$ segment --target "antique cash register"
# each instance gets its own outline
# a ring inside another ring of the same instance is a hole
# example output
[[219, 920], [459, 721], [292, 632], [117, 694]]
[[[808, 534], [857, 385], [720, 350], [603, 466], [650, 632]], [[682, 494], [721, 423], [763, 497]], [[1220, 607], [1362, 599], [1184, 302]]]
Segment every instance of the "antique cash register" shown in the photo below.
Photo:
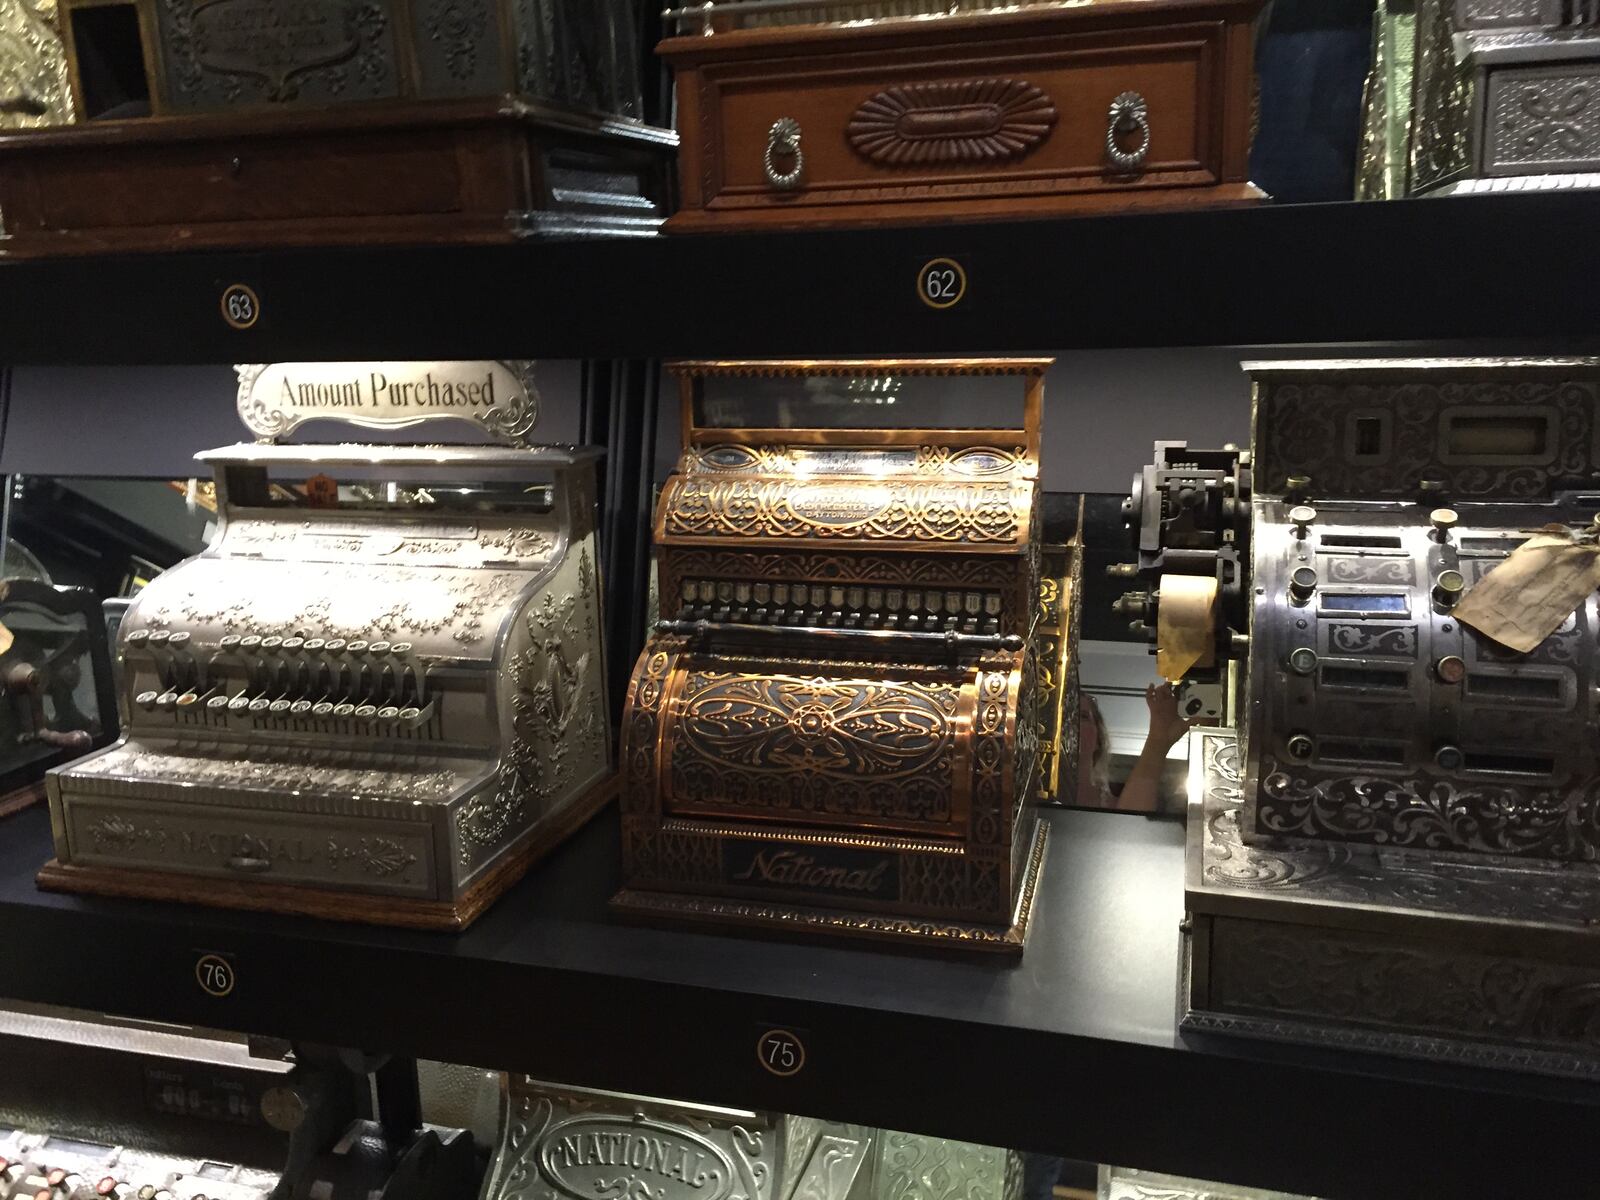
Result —
[[[462, 927], [607, 799], [613, 778], [593, 529], [595, 449], [524, 444], [538, 416], [530, 364], [493, 362], [282, 364], [240, 368], [239, 415], [260, 441], [202, 454], [217, 470], [218, 533], [206, 551], [155, 578], [135, 599], [118, 632], [125, 734], [115, 745], [50, 774], [49, 794], [57, 858], [38, 877], [45, 888], [305, 913], [414, 927]], [[464, 421], [494, 445], [273, 444], [311, 418], [393, 429], [436, 419]]]
[[1600, 494], [1600, 359], [1472, 359], [1246, 364], [1255, 384], [1254, 452], [1160, 443], [1128, 506], [1146, 587], [1126, 598], [1155, 636], [1161, 673], [1232, 690], [1222, 706], [1238, 730], [1198, 730], [1192, 756], [1186, 882], [1186, 1028], [1590, 1075], [1600, 1070], [1600, 750], [1594, 699], [1600, 684], [1594, 533]]
[[864, 936], [921, 944], [1020, 953], [1045, 848], [1045, 829], [1025, 808], [1037, 785], [1040, 734], [1033, 635], [1039, 597], [1039, 429], [1045, 359], [678, 363], [684, 454], [659, 499], [655, 535], [662, 620], [637, 661], [622, 728], [624, 884], [615, 907], [640, 917]]
[[[639, 9], [623, 0], [58, 0], [71, 93], [52, 100], [44, 65], [30, 73], [32, 111], [49, 101], [58, 127], [0, 134], [0, 208], [6, 214], [0, 252], [15, 255], [161, 250], [194, 246], [261, 246], [351, 242], [503, 242], [531, 235], [648, 234], [665, 218], [675, 134], [643, 122]], [[45, 0], [22, 0], [22, 18], [0, 16], [0, 53], [9, 34], [43, 46]]]
[[[1411, 96], [1394, 90], [1379, 98], [1381, 109], [1396, 107], [1409, 118], [1409, 185], [1413, 191], [1438, 195], [1600, 186], [1600, 25], [1600, 8], [1590, 0], [1416, 0], [1411, 41], [1392, 39], [1394, 56], [1413, 55]], [[1371, 120], [1398, 123], [1379, 112]]]
[[1030, 0], [1006, 5], [977, 0], [717, 0], [668, 11], [668, 35], [658, 50], [675, 72], [680, 135], [679, 210], [666, 224], [672, 232], [985, 219], [1139, 208], [1255, 202], [1263, 197], [1246, 175], [1254, 95], [1253, 36], [1260, 0]]
[[767, 1112], [741, 1110], [548, 1084], [522, 1074], [504, 1077], [503, 1118], [483, 1200], [561, 1200], [575, 1196], [649, 1197], [665, 1200], [1020, 1200], [1023, 1177], [1021, 1155], [1014, 1151], [939, 1138]]

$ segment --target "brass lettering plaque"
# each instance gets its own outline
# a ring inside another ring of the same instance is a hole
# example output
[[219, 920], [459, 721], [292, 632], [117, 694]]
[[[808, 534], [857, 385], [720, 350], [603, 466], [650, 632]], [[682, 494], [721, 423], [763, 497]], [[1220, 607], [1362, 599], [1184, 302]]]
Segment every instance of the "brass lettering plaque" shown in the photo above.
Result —
[[259, 440], [273, 440], [309, 420], [332, 419], [367, 427], [404, 427], [439, 418], [467, 421], [501, 442], [522, 445], [537, 421], [539, 406], [531, 362], [491, 361], [438, 361], [430, 362], [286, 363], [236, 366], [239, 378], [238, 411], [243, 422]]

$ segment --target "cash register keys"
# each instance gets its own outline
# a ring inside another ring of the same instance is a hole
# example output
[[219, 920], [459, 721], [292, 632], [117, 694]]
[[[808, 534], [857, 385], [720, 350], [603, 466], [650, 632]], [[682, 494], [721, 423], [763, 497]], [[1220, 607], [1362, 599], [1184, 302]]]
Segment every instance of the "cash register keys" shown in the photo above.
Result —
[[[1038, 671], [1032, 641], [1040, 583], [1038, 450], [1045, 359], [858, 362], [696, 362], [675, 365], [683, 402], [683, 456], [658, 501], [655, 540], [663, 617], [634, 668], [622, 730], [624, 886], [613, 906], [640, 918], [885, 939], [923, 946], [1021, 953], [1045, 850], [1045, 827], [1028, 811], [1039, 771]], [[936, 393], [954, 401], [959, 418], [996, 414], [989, 427], [917, 427]]]
[[[135, 600], [118, 633], [125, 735], [108, 749], [53, 772], [47, 780], [57, 858], [38, 877], [44, 888], [302, 913], [427, 928], [465, 926], [542, 854], [604, 803], [613, 779], [596, 570], [593, 485], [597, 449], [524, 444], [538, 412], [529, 363], [290, 363], [241, 368], [240, 416], [261, 441], [202, 454], [216, 468], [219, 531], [208, 549], [156, 578]], [[464, 419], [498, 445], [274, 445], [271, 440], [312, 416], [394, 428], [442, 418]], [[272, 482], [272, 474], [321, 484]]]

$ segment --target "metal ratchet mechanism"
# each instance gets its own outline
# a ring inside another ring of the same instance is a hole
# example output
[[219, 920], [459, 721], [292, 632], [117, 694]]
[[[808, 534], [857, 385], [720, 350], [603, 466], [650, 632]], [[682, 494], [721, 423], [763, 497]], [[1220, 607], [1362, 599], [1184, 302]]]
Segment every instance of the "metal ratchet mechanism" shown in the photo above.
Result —
[[[1146, 638], [1155, 652], [1162, 629], [1163, 582], [1170, 580], [1174, 602], [1168, 623], [1178, 619], [1178, 591], [1184, 592], [1187, 621], [1195, 606], [1188, 599], [1209, 589], [1213, 595], [1206, 648], [1184, 672], [1186, 713], [1192, 716], [1224, 717], [1227, 663], [1247, 649], [1252, 480], [1251, 453], [1230, 444], [1219, 449], [1196, 449], [1180, 441], [1157, 441], [1153, 461], [1136, 473], [1121, 512], [1138, 558], [1133, 563], [1112, 563], [1107, 572], [1114, 578], [1138, 579], [1143, 586], [1123, 593], [1113, 610], [1129, 619], [1130, 631]], [[1210, 588], [1193, 586], [1196, 581], [1210, 581]]]

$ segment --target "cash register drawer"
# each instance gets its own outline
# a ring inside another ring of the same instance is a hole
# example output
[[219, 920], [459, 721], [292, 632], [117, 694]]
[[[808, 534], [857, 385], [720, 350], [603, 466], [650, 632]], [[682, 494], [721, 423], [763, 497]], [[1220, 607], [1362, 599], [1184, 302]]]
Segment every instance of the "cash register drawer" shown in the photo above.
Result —
[[[1259, 197], [1244, 181], [1250, 89], [1250, 2], [1113, 3], [967, 18], [890, 22], [875, 27], [758, 29], [671, 40], [661, 50], [678, 71], [683, 209], [668, 228], [815, 223], [871, 223], [948, 212], [983, 218], [1082, 207], [1120, 207]], [[1113, 163], [1106, 142], [1110, 124], [1118, 122], [1117, 149], [1137, 156], [1137, 165]], [[798, 159], [773, 129], [784, 119], [798, 126]]]
[[973, 729], [979, 724], [980, 685], [997, 679], [1006, 692], [1000, 721], [1014, 723], [1019, 670], [1006, 677], [971, 666], [900, 668], [896, 666], [787, 661], [759, 666], [692, 654], [682, 660], [668, 683], [661, 757], [665, 815], [873, 830], [936, 838], [965, 837], [977, 775], [1005, 771], [1006, 763], [975, 764]]
[[398, 821], [245, 810], [225, 805], [212, 806], [138, 801], [122, 797], [105, 801], [70, 797], [62, 804], [72, 863], [191, 874], [238, 881], [357, 888], [364, 892], [431, 898], [437, 894], [432, 825], [425, 821]]

